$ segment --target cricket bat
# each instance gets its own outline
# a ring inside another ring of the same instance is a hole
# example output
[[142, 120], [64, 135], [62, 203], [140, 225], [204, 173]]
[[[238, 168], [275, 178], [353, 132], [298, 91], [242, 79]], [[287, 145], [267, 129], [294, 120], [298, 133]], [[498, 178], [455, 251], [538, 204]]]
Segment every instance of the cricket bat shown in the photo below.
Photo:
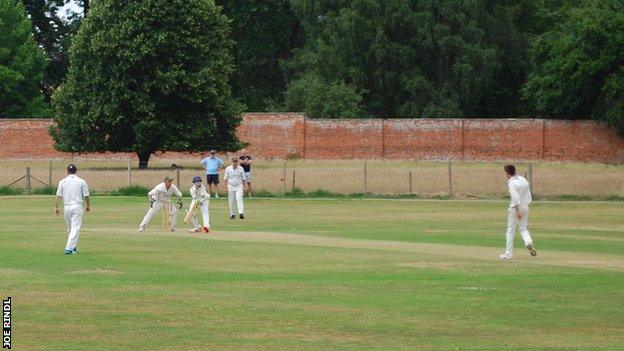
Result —
[[193, 199], [191, 203], [188, 211], [184, 219], [184, 223], [188, 223], [195, 214], [196, 213], [200, 203], [197, 199]]

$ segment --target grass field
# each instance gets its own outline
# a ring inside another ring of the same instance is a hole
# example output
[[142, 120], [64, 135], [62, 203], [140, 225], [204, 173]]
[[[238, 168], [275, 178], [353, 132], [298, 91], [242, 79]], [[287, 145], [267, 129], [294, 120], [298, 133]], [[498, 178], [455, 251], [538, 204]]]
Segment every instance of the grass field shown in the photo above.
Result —
[[53, 197], [0, 197], [2, 261], [0, 265], [0, 298], [13, 297], [13, 350], [621, 350], [624, 340], [624, 203], [535, 203], [529, 221], [539, 255], [533, 259], [518, 241], [513, 261], [499, 261], [503, 245], [506, 214], [505, 202], [356, 200], [247, 199], [246, 220], [227, 220], [226, 199], [211, 201], [213, 234], [188, 234], [185, 227], [174, 233], [163, 233], [160, 217], [141, 235], [136, 230], [147, 206], [144, 198], [94, 196], [91, 213], [86, 214], [77, 256], [63, 256], [66, 237], [62, 218], [52, 216]]

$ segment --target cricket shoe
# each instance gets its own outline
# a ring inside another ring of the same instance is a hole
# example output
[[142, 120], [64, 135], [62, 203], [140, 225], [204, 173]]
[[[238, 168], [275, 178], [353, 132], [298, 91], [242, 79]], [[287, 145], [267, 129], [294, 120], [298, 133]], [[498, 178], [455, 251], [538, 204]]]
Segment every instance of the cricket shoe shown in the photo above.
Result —
[[72, 252], [74, 254], [78, 254], [78, 252], [77, 247], [73, 249]]
[[218, 199], [219, 199], [219, 194], [217, 193], [215, 193], [215, 198]]
[[145, 231], [145, 227], [139, 227], [138, 231], [142, 233], [143, 232]]
[[209, 233], [210, 232], [208, 227], [205, 226], [202, 228], [205, 233]]
[[244, 214], [240, 214], [239, 217], [240, 219], [244, 219], [244, 217], [245, 219]]
[[189, 232], [192, 233], [196, 233], [201, 232], [201, 229], [199, 228], [195, 228], [197, 229], [190, 229]]
[[510, 255], [502, 254], [499, 256], [501, 258], [499, 259], [506, 260], [512, 259], [512, 256]]
[[73, 250], [65, 250], [64, 253], [66, 255], [71, 255], [73, 252]]
[[537, 252], [534, 248], [532, 244], [527, 245], [526, 247], [529, 251], [532, 257], [533, 255], [533, 257], [537, 256]]
[[235, 215], [231, 215], [230, 218], [230, 219], [234, 219], [237, 217]]

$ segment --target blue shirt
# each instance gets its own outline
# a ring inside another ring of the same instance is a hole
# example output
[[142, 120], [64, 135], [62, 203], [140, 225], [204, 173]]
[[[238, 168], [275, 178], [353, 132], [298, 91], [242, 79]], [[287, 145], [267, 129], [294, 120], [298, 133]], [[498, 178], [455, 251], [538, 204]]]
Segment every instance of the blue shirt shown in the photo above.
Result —
[[201, 163], [204, 167], [206, 170], [206, 174], [211, 175], [218, 174], [220, 168], [223, 163], [224, 162], [220, 159], [216, 157], [215, 158], [207, 157], [201, 161]]

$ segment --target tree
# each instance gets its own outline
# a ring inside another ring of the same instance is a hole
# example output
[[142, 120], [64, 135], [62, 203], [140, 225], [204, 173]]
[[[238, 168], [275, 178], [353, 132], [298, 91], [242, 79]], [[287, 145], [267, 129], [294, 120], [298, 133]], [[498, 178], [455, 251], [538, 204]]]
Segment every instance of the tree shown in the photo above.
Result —
[[64, 79], [67, 73], [68, 63], [67, 50], [68, 52], [69, 37], [74, 27], [70, 20], [63, 19], [59, 15], [59, 9], [67, 3], [67, 0], [23, 0], [26, 11], [32, 22], [32, 26], [36, 40], [39, 45], [45, 52], [47, 56], [47, 65], [43, 80], [43, 90], [46, 101], [50, 101], [51, 95]]
[[586, 0], [577, 5], [566, 6], [561, 9], [562, 21], [552, 29], [540, 35], [534, 40], [531, 51], [533, 68], [523, 89], [524, 97], [543, 118], [585, 118], [590, 117], [604, 120], [610, 125], [617, 128], [620, 134], [624, 136], [624, 2], [615, 0]]
[[56, 125], [50, 130], [59, 150], [75, 152], [136, 152], [139, 158], [139, 168], [146, 168], [151, 154], [156, 151], [199, 151], [208, 149], [235, 150], [241, 146], [235, 135], [235, 130], [240, 121], [241, 105], [233, 100], [228, 80], [233, 68], [230, 50], [232, 43], [229, 37], [228, 21], [212, 0], [147, 0], [139, 2], [118, 0], [100, 0], [91, 4], [90, 11], [73, 39], [67, 80], [55, 93], [53, 99]]
[[45, 103], [41, 89], [41, 84], [46, 64], [44, 54], [35, 42], [31, 29], [31, 24], [27, 17], [22, 3], [14, 0], [0, 0], [0, 32], [2, 36], [0, 43], [0, 117], [48, 117], [50, 112]]
[[280, 62], [291, 58], [293, 48], [299, 45], [299, 24], [286, 0], [247, 1], [236, 1], [218, 0], [217, 3], [223, 7], [224, 14], [231, 19], [232, 35], [235, 42], [234, 53], [236, 68], [231, 80], [234, 95], [242, 100], [248, 111], [261, 111], [266, 109], [268, 104], [274, 104], [281, 101], [286, 84], [286, 79], [280, 67]]
[[[289, 91], [301, 86], [297, 81], [310, 79], [311, 74], [322, 80], [351, 87], [360, 96], [366, 116], [391, 117], [442, 117], [510, 115], [520, 114], [519, 90], [526, 76], [526, 48], [529, 38], [523, 34], [519, 25], [531, 9], [529, 1], [492, 0], [462, 1], [451, 0], [431, 1], [373, 0], [333, 1], [291, 0], [293, 10], [299, 19], [305, 40], [304, 48], [295, 50], [294, 57], [286, 66], [288, 76], [293, 77], [286, 95], [291, 97], [294, 93], [313, 94], [312, 89]], [[308, 100], [304, 95], [299, 101]]]

